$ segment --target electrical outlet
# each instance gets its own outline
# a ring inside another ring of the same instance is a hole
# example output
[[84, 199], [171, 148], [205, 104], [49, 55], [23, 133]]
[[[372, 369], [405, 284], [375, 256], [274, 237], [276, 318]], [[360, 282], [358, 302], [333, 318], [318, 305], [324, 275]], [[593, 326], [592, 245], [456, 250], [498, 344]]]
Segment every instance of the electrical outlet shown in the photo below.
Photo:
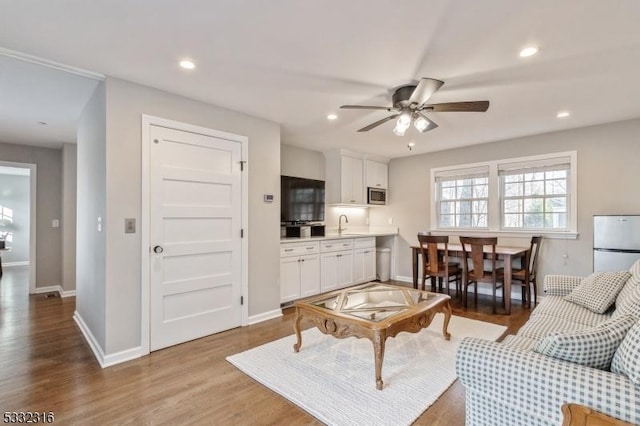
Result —
[[125, 233], [135, 233], [136, 231], [136, 219], [134, 218], [126, 218], [124, 219], [125, 223]]
[[60, 225], [60, 221], [57, 219], [53, 219], [52, 222], [52, 227], [54, 228], [58, 228]]

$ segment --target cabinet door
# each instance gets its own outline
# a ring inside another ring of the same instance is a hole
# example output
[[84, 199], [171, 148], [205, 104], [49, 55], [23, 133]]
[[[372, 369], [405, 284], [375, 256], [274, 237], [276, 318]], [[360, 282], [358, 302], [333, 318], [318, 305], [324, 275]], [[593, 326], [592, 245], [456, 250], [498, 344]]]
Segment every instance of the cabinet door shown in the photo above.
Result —
[[365, 186], [368, 187], [386, 189], [388, 185], [388, 164], [379, 162], [371, 160], [366, 160], [366, 181]]
[[353, 255], [353, 251], [344, 251], [336, 253], [337, 259], [337, 287], [342, 288], [354, 284], [354, 270]]
[[363, 160], [352, 157], [344, 156], [341, 159], [341, 202], [352, 204], [363, 204], [364, 187], [363, 180]]
[[318, 255], [311, 255], [309, 256], [302, 256], [300, 264], [300, 293], [301, 297], [308, 297], [320, 293], [321, 286], [320, 285], [320, 259]]
[[365, 282], [365, 275], [364, 258], [366, 249], [358, 249], [354, 251], [354, 259], [353, 263], [354, 267], [354, 283], [358, 284], [359, 283]]
[[322, 255], [321, 256], [321, 265], [320, 263], [321, 270], [320, 274], [321, 282], [321, 292], [324, 292], [337, 289], [338, 280], [338, 260], [337, 253], [327, 253]]
[[375, 248], [369, 248], [363, 250], [362, 260], [364, 280], [366, 282], [376, 280], [376, 257]]
[[280, 281], [281, 303], [283, 303], [300, 298], [300, 266], [299, 257], [286, 257], [280, 259]]

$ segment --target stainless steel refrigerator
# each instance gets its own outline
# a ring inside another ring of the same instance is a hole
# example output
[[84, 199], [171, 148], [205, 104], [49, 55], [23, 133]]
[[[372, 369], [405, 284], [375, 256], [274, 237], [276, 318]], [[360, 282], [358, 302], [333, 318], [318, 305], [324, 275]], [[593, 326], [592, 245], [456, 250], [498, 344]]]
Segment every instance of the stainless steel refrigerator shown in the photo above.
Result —
[[610, 216], [598, 215], [593, 218], [594, 227], [593, 262], [594, 268], [594, 272], [605, 271], [617, 271], [628, 270], [633, 263], [640, 258], [640, 215], [626, 215]]

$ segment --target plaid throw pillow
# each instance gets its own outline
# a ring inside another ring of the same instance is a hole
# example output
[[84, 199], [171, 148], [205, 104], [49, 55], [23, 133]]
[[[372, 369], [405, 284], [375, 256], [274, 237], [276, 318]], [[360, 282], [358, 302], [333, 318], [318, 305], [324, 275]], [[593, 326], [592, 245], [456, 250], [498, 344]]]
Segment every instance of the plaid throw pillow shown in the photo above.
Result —
[[551, 357], [607, 371], [610, 367], [615, 353], [630, 328], [636, 323], [636, 319], [629, 314], [607, 321], [593, 328], [571, 332], [560, 332], [550, 333], [539, 341], [534, 348], [534, 351]]
[[630, 329], [614, 355], [611, 366], [611, 371], [615, 373], [622, 374], [630, 378], [631, 381], [636, 385], [640, 385], [640, 364], [638, 361], [638, 357], [640, 353], [640, 322], [638, 322]]
[[569, 294], [565, 298], [565, 300], [578, 304], [594, 312], [601, 314], [605, 312], [614, 302], [619, 292], [631, 275], [628, 271], [621, 272], [597, 272], [583, 279], [581, 283]]

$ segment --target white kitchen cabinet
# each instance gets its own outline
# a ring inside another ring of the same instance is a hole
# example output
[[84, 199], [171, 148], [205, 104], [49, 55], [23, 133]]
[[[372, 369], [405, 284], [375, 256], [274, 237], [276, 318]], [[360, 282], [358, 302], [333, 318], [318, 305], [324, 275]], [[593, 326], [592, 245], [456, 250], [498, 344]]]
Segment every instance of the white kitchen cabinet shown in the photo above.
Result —
[[365, 201], [364, 170], [364, 162], [363, 158], [353, 155], [346, 155], [339, 152], [326, 153], [326, 204], [350, 204], [363, 205]]
[[355, 284], [372, 281], [376, 279], [376, 263], [375, 238], [362, 238], [355, 240], [354, 259], [354, 280]]
[[281, 244], [280, 273], [280, 283], [281, 303], [285, 303], [299, 298], [311, 296], [320, 292], [320, 267], [319, 246], [318, 242], [311, 242], [300, 244]]
[[365, 187], [370, 187], [374, 188], [387, 189], [388, 187], [388, 164], [380, 162], [371, 160], [366, 160], [365, 164], [366, 176], [366, 182]]
[[354, 284], [353, 269], [353, 250], [345, 250], [337, 252], [323, 253], [321, 256], [321, 269], [320, 273], [321, 281], [321, 291], [324, 292], [339, 289]]

